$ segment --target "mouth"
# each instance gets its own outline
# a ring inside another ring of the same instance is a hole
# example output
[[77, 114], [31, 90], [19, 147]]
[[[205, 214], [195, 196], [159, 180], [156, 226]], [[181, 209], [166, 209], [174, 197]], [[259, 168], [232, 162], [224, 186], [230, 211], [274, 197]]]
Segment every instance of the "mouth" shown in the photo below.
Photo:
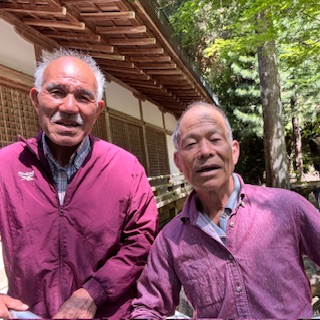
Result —
[[72, 128], [81, 127], [84, 123], [84, 122], [80, 114], [68, 114], [63, 112], [57, 111], [51, 118], [51, 122], [57, 125], [62, 126], [66, 128]]
[[217, 165], [212, 165], [208, 166], [203, 166], [197, 170], [195, 171], [198, 173], [202, 173], [215, 171], [219, 169], [220, 167]]
[[82, 126], [79, 123], [75, 122], [65, 122], [57, 121], [53, 123], [55, 123], [55, 124], [69, 128], [77, 127]]

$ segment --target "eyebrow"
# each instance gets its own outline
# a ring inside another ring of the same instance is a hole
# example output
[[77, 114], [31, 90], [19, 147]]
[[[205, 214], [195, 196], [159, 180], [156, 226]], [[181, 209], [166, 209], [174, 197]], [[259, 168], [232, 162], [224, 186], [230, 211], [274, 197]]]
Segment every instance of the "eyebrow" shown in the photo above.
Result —
[[[53, 83], [49, 83], [46, 87], [47, 90], [51, 90], [57, 88], [64, 89], [62, 90], [68, 91], [70, 86], [61, 84]], [[88, 95], [90, 99], [95, 100], [95, 95], [90, 90], [83, 88], [79, 87], [81, 88], [76, 88], [75, 92], [82, 92], [86, 95]]]

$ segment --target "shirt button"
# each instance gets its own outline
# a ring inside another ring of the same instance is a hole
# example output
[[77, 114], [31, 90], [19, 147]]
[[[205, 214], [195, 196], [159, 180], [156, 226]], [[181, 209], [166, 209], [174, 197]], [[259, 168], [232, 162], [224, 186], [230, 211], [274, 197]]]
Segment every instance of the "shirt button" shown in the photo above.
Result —
[[229, 225], [230, 227], [234, 227], [235, 224], [232, 220]]
[[223, 219], [226, 219], [228, 216], [226, 212], [223, 212], [221, 216]]
[[242, 288], [239, 284], [237, 287], [236, 285], [236, 290], [237, 292], [241, 292], [242, 290]]

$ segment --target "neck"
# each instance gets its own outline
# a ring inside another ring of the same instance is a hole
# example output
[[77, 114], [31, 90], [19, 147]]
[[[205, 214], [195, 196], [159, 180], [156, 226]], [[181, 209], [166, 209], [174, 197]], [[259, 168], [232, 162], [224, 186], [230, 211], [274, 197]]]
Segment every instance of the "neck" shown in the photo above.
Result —
[[199, 202], [198, 203], [198, 209], [203, 213], [207, 215], [213, 222], [218, 223], [220, 218], [220, 212], [224, 209], [231, 194], [234, 188], [234, 182], [232, 176], [231, 176], [229, 181], [226, 186], [223, 187], [218, 190], [202, 191], [204, 190], [196, 190]]
[[69, 162], [71, 157], [79, 145], [73, 146], [63, 146], [57, 145], [48, 139], [47, 142], [48, 146], [50, 149], [52, 155], [56, 162], [61, 166], [66, 166]]

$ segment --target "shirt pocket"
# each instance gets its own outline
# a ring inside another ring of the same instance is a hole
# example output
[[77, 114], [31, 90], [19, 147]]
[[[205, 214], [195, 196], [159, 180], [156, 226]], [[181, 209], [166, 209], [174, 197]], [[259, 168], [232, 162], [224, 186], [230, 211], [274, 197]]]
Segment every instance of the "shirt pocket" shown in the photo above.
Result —
[[214, 315], [216, 311], [220, 310], [223, 299], [225, 285], [224, 274], [216, 267], [200, 261], [196, 261], [184, 266], [180, 269], [182, 286], [183, 286], [187, 297], [195, 309], [209, 307], [212, 311]]

